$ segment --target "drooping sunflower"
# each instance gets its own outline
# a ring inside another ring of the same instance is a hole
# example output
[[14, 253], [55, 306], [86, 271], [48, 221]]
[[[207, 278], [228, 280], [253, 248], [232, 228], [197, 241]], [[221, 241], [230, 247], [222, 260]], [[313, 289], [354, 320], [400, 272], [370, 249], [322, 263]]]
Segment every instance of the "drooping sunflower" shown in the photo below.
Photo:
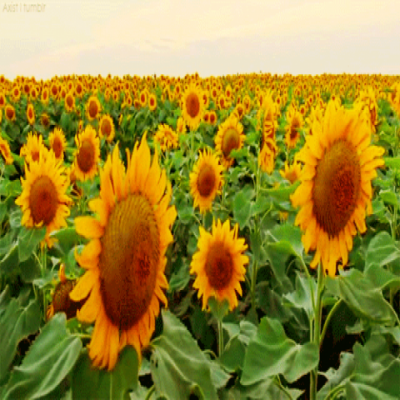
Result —
[[29, 103], [27, 109], [26, 114], [28, 121], [29, 124], [32, 125], [34, 124], [35, 120], [35, 111], [32, 103]]
[[109, 115], [103, 115], [99, 123], [99, 136], [101, 137], [105, 137], [107, 142], [111, 143], [115, 136], [115, 128], [114, 123], [112, 119]]
[[79, 133], [75, 136], [75, 142], [77, 149], [75, 152], [74, 168], [76, 177], [79, 181], [92, 180], [97, 173], [97, 165], [99, 161], [100, 153], [100, 141], [96, 134], [95, 129], [90, 125], [88, 125], [83, 132]]
[[304, 123], [303, 121], [303, 117], [300, 111], [296, 110], [295, 107], [290, 107], [287, 113], [287, 124], [285, 128], [286, 132], [285, 139], [285, 143], [288, 149], [294, 148], [297, 142], [300, 138], [300, 133], [299, 131], [302, 127]]
[[242, 292], [240, 282], [245, 280], [245, 275], [246, 271], [245, 266], [249, 261], [249, 257], [243, 254], [247, 248], [244, 239], [237, 237], [238, 231], [238, 224], [230, 231], [230, 223], [228, 219], [222, 226], [220, 219], [216, 223], [214, 219], [212, 227], [212, 234], [208, 233], [203, 227], [200, 227], [200, 236], [198, 242], [198, 249], [192, 259], [190, 273], [197, 275], [193, 285], [194, 289], [198, 289], [198, 298], [202, 297], [202, 308], [205, 309], [211, 296], [214, 296], [219, 303], [226, 299], [229, 303], [229, 309], [232, 311], [238, 304], [236, 292], [241, 296]]
[[97, 119], [100, 114], [101, 110], [101, 105], [97, 97], [98, 96], [91, 95], [93, 96], [90, 96], [86, 104], [86, 115], [89, 121], [93, 121], [93, 120]]
[[176, 217], [175, 206], [169, 206], [172, 193], [171, 185], [167, 182], [166, 173], [160, 169], [157, 152], [152, 161], [145, 134], [140, 144], [136, 143], [132, 155], [127, 154], [128, 164], [126, 171], [120, 159], [118, 145], [108, 158], [100, 174], [101, 178], [100, 196], [89, 203], [90, 208], [100, 216], [98, 218], [86, 217], [79, 217], [74, 220], [77, 232], [90, 240], [83, 250], [81, 254], [76, 253], [77, 262], [87, 270], [69, 296], [77, 302], [89, 294], [89, 298], [78, 314], [78, 319], [88, 324], [96, 321], [89, 349], [89, 355], [95, 367], [113, 369], [117, 361], [119, 351], [126, 345], [133, 345], [141, 359], [141, 348], [147, 346], [155, 327], [155, 319], [160, 310], [159, 300], [167, 305], [167, 299], [162, 291], [169, 286], [164, 273], [166, 264], [165, 251], [173, 239], [170, 229]]
[[29, 131], [27, 138], [27, 143], [22, 146], [20, 150], [20, 156], [25, 158], [25, 162], [29, 164], [33, 162], [37, 162], [42, 154], [45, 159], [47, 156], [48, 150], [43, 143], [43, 139], [42, 135], [30, 132]]
[[215, 138], [215, 142], [216, 150], [222, 154], [222, 164], [225, 168], [229, 168], [234, 162], [234, 159], [230, 157], [230, 154], [233, 149], [237, 150], [242, 148], [245, 139], [245, 135], [243, 133], [243, 126], [236, 117], [232, 115], [219, 126], [219, 129]]
[[202, 94], [200, 88], [196, 87], [194, 84], [190, 84], [183, 94], [182, 96], [181, 103], [182, 115], [186, 123], [189, 127], [191, 131], [195, 131], [200, 124], [204, 110], [204, 103], [202, 99]]
[[352, 250], [353, 243], [352, 238], [358, 230], [363, 234], [366, 230], [365, 220], [366, 210], [369, 215], [372, 211], [371, 199], [372, 195], [371, 180], [377, 176], [376, 168], [385, 164], [381, 157], [384, 152], [383, 148], [370, 145], [371, 137], [371, 130], [365, 119], [359, 118], [358, 109], [346, 110], [330, 102], [327, 108], [322, 125], [316, 120], [313, 125], [313, 134], [307, 136], [305, 145], [299, 153], [298, 159], [305, 163], [300, 179], [301, 183], [291, 198], [294, 207], [301, 206], [295, 222], [304, 232], [302, 239], [306, 253], [310, 250], [316, 250], [314, 258], [310, 265], [314, 269], [321, 260], [324, 270], [331, 276], [335, 276], [337, 263], [341, 258], [343, 267], [348, 263], [348, 252]]
[[206, 149], [200, 153], [199, 157], [190, 175], [190, 192], [194, 200], [194, 207], [199, 207], [200, 213], [204, 213], [212, 209], [212, 203], [219, 192], [223, 184], [223, 166], [219, 164], [218, 158], [214, 155], [210, 149]]
[[258, 157], [258, 164], [262, 170], [268, 174], [272, 174], [274, 170], [275, 166], [275, 159], [278, 152], [278, 148], [276, 144], [275, 139], [268, 138], [265, 139]]
[[169, 126], [166, 124], [160, 124], [156, 133], [154, 137], [154, 140], [159, 143], [161, 151], [165, 151], [168, 149], [173, 149], [178, 147], [178, 141], [179, 137], [177, 133]]
[[12, 155], [8, 141], [4, 139], [0, 136], [0, 152], [2, 155], [5, 161], [5, 163], [9, 165], [13, 163], [13, 159]]
[[16, 120], [16, 114], [15, 109], [11, 104], [7, 104], [5, 108], [5, 117], [8, 121], [12, 122]]
[[57, 160], [64, 160], [64, 154], [66, 147], [66, 141], [65, 136], [61, 128], [56, 127], [50, 135], [49, 138], [50, 146], [53, 151]]
[[25, 163], [25, 180], [21, 177], [22, 189], [21, 195], [16, 199], [15, 203], [21, 207], [23, 214], [21, 225], [31, 228], [41, 227], [46, 226], [46, 235], [42, 245], [45, 243], [51, 248], [55, 240], [49, 237], [50, 233], [62, 227], [67, 227], [66, 217], [71, 213], [68, 206], [72, 200], [65, 194], [69, 184], [69, 178], [64, 174], [65, 170], [62, 166], [61, 162], [57, 160], [52, 152], [49, 152], [45, 158], [41, 153], [38, 160], [29, 164]]

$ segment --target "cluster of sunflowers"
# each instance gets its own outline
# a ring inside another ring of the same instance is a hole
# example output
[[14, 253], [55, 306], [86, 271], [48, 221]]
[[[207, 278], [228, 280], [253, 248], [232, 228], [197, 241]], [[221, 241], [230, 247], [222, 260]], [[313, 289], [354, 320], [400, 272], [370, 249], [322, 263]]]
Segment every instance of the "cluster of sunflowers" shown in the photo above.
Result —
[[[214, 296], [219, 303], [227, 302], [232, 312], [238, 305], [238, 294], [242, 296], [247, 269], [254, 250], [237, 223], [230, 229], [235, 216], [225, 198], [232, 183], [255, 179], [257, 188], [262, 181], [272, 189], [280, 184], [268, 179], [277, 171], [276, 162], [281, 168], [278, 175], [293, 188], [290, 197], [296, 225], [300, 226], [305, 253], [315, 252], [310, 267], [317, 268], [320, 264], [327, 275], [334, 277], [340, 267], [346, 266], [356, 232], [366, 232], [365, 216], [371, 214], [373, 191], [371, 182], [377, 175], [376, 169], [383, 166], [384, 147], [370, 144], [378, 141], [379, 111], [378, 102], [386, 102], [400, 116], [400, 84], [398, 78], [390, 76], [340, 75], [304, 76], [257, 74], [202, 78], [195, 74], [183, 78], [126, 76], [121, 77], [63, 76], [44, 81], [20, 77], [11, 82], [0, 75], [0, 150], [5, 164], [23, 166], [22, 189], [15, 202], [22, 210], [21, 225], [29, 229], [47, 227], [42, 248], [49, 250], [56, 244], [54, 233], [71, 225], [73, 215], [76, 232], [87, 240], [82, 252], [75, 248], [75, 259], [86, 272], [66, 288], [66, 301], [73, 301], [78, 320], [87, 324], [95, 323], [88, 354], [95, 366], [112, 370], [117, 363], [118, 355], [126, 345], [133, 345], [139, 354], [150, 343], [161, 304], [168, 304], [165, 292], [169, 285], [166, 272], [173, 257], [168, 250], [169, 246], [178, 252], [173, 235], [177, 223], [181, 218], [177, 193], [184, 199], [184, 189], [190, 194], [198, 232], [196, 249], [187, 268], [195, 278], [192, 284], [202, 299], [202, 308], [206, 309], [210, 298]], [[54, 301], [61, 295], [57, 292], [48, 311], [48, 317], [64, 308]], [[97, 195], [85, 193], [87, 182], [99, 184]], [[68, 284], [64, 269], [60, 267], [60, 282]], [[279, 213], [281, 219], [288, 219], [288, 210]], [[96, 216], [86, 215], [85, 203]], [[177, 160], [171, 155], [179, 153], [183, 158]], [[207, 216], [212, 216], [212, 225], [206, 223]], [[224, 214], [225, 220], [216, 217]]]

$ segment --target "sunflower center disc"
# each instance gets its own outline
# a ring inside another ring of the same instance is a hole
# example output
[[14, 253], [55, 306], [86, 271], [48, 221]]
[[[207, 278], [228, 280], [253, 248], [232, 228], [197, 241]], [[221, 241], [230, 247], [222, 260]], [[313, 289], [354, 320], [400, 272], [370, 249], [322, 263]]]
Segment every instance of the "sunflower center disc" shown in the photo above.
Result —
[[104, 235], [101, 240], [102, 244], [102, 250], [99, 263], [101, 278], [101, 294], [106, 313], [112, 322], [122, 330], [128, 329], [135, 325], [147, 311], [154, 293], [160, 256], [160, 241], [159, 232], [153, 209], [147, 199], [141, 195], [130, 195], [127, 199], [117, 203], [110, 216]]
[[96, 102], [95, 101], [91, 101], [89, 105], [89, 113], [90, 117], [94, 119], [97, 115], [98, 111], [98, 107]]
[[56, 214], [58, 202], [58, 198], [56, 189], [50, 178], [46, 176], [42, 176], [37, 178], [32, 185], [29, 198], [29, 205], [31, 212], [32, 218], [35, 224], [42, 222], [46, 227], [52, 221]]
[[212, 192], [215, 186], [215, 183], [216, 179], [214, 169], [209, 165], [205, 165], [200, 171], [198, 177], [197, 184], [199, 192], [201, 196], [205, 197], [209, 196]]
[[68, 107], [71, 108], [72, 108], [73, 104], [73, 100], [72, 96], [67, 96], [67, 99], [66, 99]]
[[190, 93], [187, 98], [186, 101], [186, 106], [187, 112], [191, 118], [196, 118], [199, 113], [200, 108], [200, 104], [198, 96], [194, 93]]
[[292, 121], [290, 135], [290, 139], [293, 140], [297, 137], [298, 133], [298, 128], [300, 127], [300, 123], [296, 116]]
[[84, 140], [79, 150], [77, 157], [77, 161], [80, 169], [85, 173], [89, 172], [90, 170], [93, 166], [94, 165], [95, 151], [93, 144], [88, 140]]
[[56, 158], [60, 158], [62, 151], [62, 145], [60, 139], [57, 137], [55, 137], [52, 148], [55, 154]]
[[356, 206], [359, 197], [361, 180], [361, 169], [358, 156], [355, 147], [346, 141], [338, 141], [327, 151], [317, 167], [315, 181], [314, 196], [314, 213], [319, 224], [328, 234], [331, 237], [338, 235], [340, 231], [344, 229], [352, 214]]
[[110, 122], [106, 119], [105, 119], [102, 124], [101, 129], [104, 136], [108, 137], [110, 135], [111, 131], [111, 126]]
[[222, 142], [222, 146], [221, 146], [223, 154], [224, 154], [225, 158], [228, 158], [230, 154], [231, 150], [236, 149], [239, 147], [239, 134], [235, 128], [229, 128], [225, 133]]
[[212, 288], [219, 290], [223, 289], [228, 286], [231, 280], [233, 272], [233, 261], [230, 253], [224, 248], [223, 244], [217, 242], [208, 250], [207, 257], [205, 267], [206, 274], [209, 280], [209, 282]]

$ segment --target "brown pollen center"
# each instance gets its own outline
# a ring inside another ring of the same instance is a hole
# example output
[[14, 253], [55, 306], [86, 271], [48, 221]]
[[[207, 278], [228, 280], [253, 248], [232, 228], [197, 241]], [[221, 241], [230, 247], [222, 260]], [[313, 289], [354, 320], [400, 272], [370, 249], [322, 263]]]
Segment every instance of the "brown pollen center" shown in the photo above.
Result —
[[104, 234], [101, 239], [102, 249], [99, 262], [100, 274], [100, 284], [101, 294], [106, 313], [110, 320], [122, 330], [127, 330], [136, 324], [147, 311], [150, 305], [156, 285], [160, 255], [160, 241], [159, 232], [153, 208], [147, 199], [139, 194], [133, 194], [116, 205], [111, 214]]
[[84, 173], [88, 173], [93, 166], [94, 165], [95, 153], [94, 145], [88, 140], [84, 140], [81, 145], [81, 146], [77, 155], [77, 160], [79, 167]]
[[191, 118], [194, 118], [198, 116], [200, 109], [200, 102], [199, 98], [196, 93], [190, 93], [186, 99], [186, 106], [187, 112]]
[[212, 166], [210, 165], [204, 165], [201, 169], [198, 175], [197, 184], [198, 190], [201, 196], [203, 197], [207, 197], [211, 194], [215, 187], [216, 179], [215, 172]]
[[360, 194], [361, 178], [361, 169], [356, 149], [351, 143], [343, 140], [339, 140], [327, 151], [319, 163], [316, 170], [315, 183], [313, 195], [314, 206], [313, 210], [318, 223], [328, 234], [331, 237], [338, 235], [340, 231], [344, 229], [350, 218], [356, 206]]
[[210, 284], [212, 288], [219, 290], [226, 288], [229, 284], [231, 280], [233, 273], [233, 262], [232, 257], [229, 251], [227, 251], [223, 244], [223, 243], [217, 242], [213, 243], [208, 251], [205, 264], [205, 271], [208, 278]]
[[37, 178], [32, 185], [29, 198], [29, 206], [32, 218], [35, 224], [42, 222], [45, 226], [49, 225], [54, 218], [56, 214], [58, 202], [57, 190], [54, 184], [50, 178], [46, 176], [42, 176]]
[[228, 158], [230, 154], [231, 150], [240, 148], [239, 147], [239, 132], [234, 128], [232, 127], [227, 129], [223, 137], [222, 142], [222, 146], [221, 146], [223, 154], [224, 154], [225, 158]]

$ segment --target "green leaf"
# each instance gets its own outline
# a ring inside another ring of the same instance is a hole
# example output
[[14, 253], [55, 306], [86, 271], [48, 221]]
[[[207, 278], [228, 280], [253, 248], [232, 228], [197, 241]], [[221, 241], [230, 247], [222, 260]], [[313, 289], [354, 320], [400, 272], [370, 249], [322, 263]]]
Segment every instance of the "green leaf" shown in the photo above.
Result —
[[153, 340], [151, 344], [154, 350], [151, 359], [151, 371], [156, 390], [157, 396], [162, 396], [172, 400], [186, 400], [195, 390], [200, 390], [204, 399], [217, 399], [216, 387], [211, 376], [217, 366], [211, 366], [211, 362], [200, 349], [188, 330], [179, 320], [178, 318], [169, 312], [163, 310], [162, 313], [164, 328], [162, 335]]
[[61, 229], [50, 235], [51, 238], [55, 238], [58, 242], [57, 241], [57, 246], [59, 246], [64, 253], [64, 254], [68, 254], [71, 249], [72, 248], [81, 243], [82, 239], [82, 237], [78, 234], [77, 233], [74, 227], [70, 227], [70, 228]]
[[392, 237], [385, 231], [380, 231], [377, 235], [373, 237], [369, 243], [366, 255], [365, 269], [367, 270], [373, 265], [383, 266], [388, 264], [400, 258], [400, 251], [398, 247]]
[[16, 398], [21, 399], [36, 399], [44, 396], [48, 394], [57, 387], [70, 371], [73, 367], [77, 360], [82, 346], [81, 340], [76, 337], [71, 336], [67, 331], [65, 326], [66, 318], [64, 313], [58, 313], [48, 322], [31, 347], [28, 353], [20, 366], [14, 368], [7, 386], [4, 400]]
[[398, 169], [400, 169], [400, 158], [398, 157], [394, 158], [390, 157], [384, 157], [385, 166], [389, 168]]
[[7, 253], [0, 261], [0, 272], [7, 273], [5, 274], [11, 273], [14, 269], [18, 267], [19, 263], [18, 248], [18, 241], [15, 241]]
[[389, 190], [385, 190], [387, 191], [382, 191], [379, 193], [379, 197], [384, 201], [384, 203], [396, 206], [398, 205], [398, 200], [396, 195], [393, 191]]
[[[0, 366], [0, 381], [2, 380], [7, 372], [10, 365], [15, 356], [18, 343], [23, 339], [34, 333], [39, 329], [41, 317], [40, 308], [36, 300], [31, 300], [26, 307], [23, 307], [17, 299], [13, 298], [9, 303], [2, 313], [0, 319], [0, 324], [1, 328], [0, 333], [0, 357], [1, 361]], [[6, 293], [7, 289], [1, 294]]]
[[110, 372], [93, 368], [86, 349], [82, 352], [72, 372], [72, 399], [87, 400], [95, 398], [100, 399], [104, 398], [111, 399], [129, 399], [128, 391], [135, 390], [138, 386], [138, 380], [139, 364], [136, 350], [131, 346], [126, 346], [119, 356], [119, 359], [114, 369]]
[[7, 212], [7, 207], [6, 203], [0, 203], [0, 225], [3, 221], [5, 216], [6, 216]]
[[377, 323], [386, 324], [390, 324], [394, 323], [396, 319], [394, 310], [384, 298], [380, 289], [375, 287], [361, 272], [355, 269], [352, 269], [335, 278], [339, 290], [340, 296], [357, 316]]
[[233, 202], [233, 212], [235, 220], [239, 223], [240, 228], [243, 229], [247, 224], [250, 218], [251, 214], [251, 205], [249, 197], [247, 197], [243, 191], [239, 191], [236, 195]]
[[311, 290], [313, 290], [315, 298], [316, 294], [316, 284], [315, 279], [311, 280], [311, 289], [310, 287], [310, 281], [306, 278], [297, 273], [296, 282], [296, 291], [283, 295], [289, 303], [291, 307], [300, 308], [305, 309], [310, 321], [314, 314], [313, 306], [312, 301]]
[[300, 345], [287, 337], [282, 325], [279, 321], [264, 317], [261, 321], [256, 335], [249, 343], [244, 362], [241, 384], [246, 385], [251, 385], [262, 380], [270, 378], [279, 374], [283, 374], [286, 380], [290, 383], [295, 381], [307, 373], [318, 365], [319, 357], [319, 349], [315, 343], [308, 343], [304, 345]]
[[396, 290], [400, 289], [400, 277], [385, 269], [377, 265], [373, 264], [365, 271], [365, 275], [374, 286], [383, 290], [389, 288]]
[[291, 250], [289, 252], [297, 257], [302, 258], [303, 249], [304, 249], [301, 239], [301, 232], [300, 228], [289, 224], [285, 224], [281, 225], [276, 225], [276, 227], [269, 232], [269, 234], [274, 242], [286, 242], [287, 248]]
[[19, 236], [18, 252], [19, 256], [19, 261], [22, 262], [27, 260], [32, 254], [36, 249], [38, 245], [44, 238], [46, 234], [46, 227], [39, 229], [32, 228], [28, 229], [22, 226]]

